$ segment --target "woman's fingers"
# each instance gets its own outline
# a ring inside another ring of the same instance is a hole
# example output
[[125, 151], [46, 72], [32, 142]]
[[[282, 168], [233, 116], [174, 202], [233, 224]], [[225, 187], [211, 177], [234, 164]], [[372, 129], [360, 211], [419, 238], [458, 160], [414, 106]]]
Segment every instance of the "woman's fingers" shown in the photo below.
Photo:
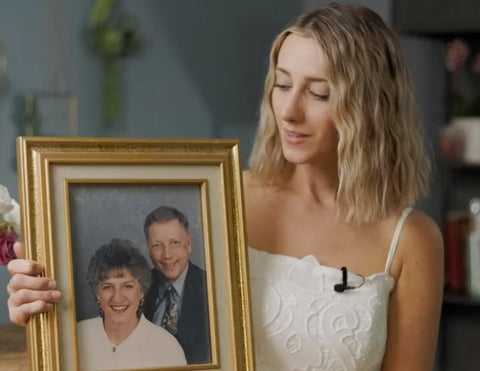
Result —
[[25, 255], [24, 251], [24, 247], [22, 243], [16, 241], [13, 247], [13, 248], [15, 255], [18, 259], [24, 259]]
[[28, 320], [32, 315], [40, 313], [47, 312], [53, 309], [53, 304], [47, 302], [42, 300], [38, 300], [26, 303], [16, 307], [13, 303], [16, 299], [15, 298], [15, 294], [9, 297], [8, 303], [9, 311], [9, 315], [11, 322], [21, 326], [25, 326]]
[[7, 268], [9, 272], [12, 276], [17, 274], [32, 275], [37, 275], [43, 273], [43, 266], [37, 262], [31, 260], [21, 259], [14, 259], [9, 262]]
[[22, 289], [37, 290], [41, 291], [54, 290], [56, 287], [56, 281], [49, 278], [44, 277], [32, 276], [24, 274], [18, 273], [13, 275], [8, 285], [8, 290], [10, 294], [12, 294]]
[[[8, 305], [10, 320], [15, 324], [24, 326], [32, 315], [39, 313], [50, 311], [53, 307], [53, 303], [58, 302], [61, 297], [61, 293], [56, 289], [56, 282], [50, 278], [34, 276], [21, 273], [15, 273], [10, 280], [7, 289], [10, 296], [8, 300]], [[10, 272], [37, 272], [42, 270], [41, 266], [37, 263], [30, 261], [18, 259], [16, 263], [8, 266]]]
[[[46, 312], [52, 310], [54, 302], [58, 302], [61, 297], [61, 293], [56, 290], [51, 290], [43, 291], [21, 288], [15, 291], [13, 291], [11, 283], [8, 286], [10, 296], [8, 300], [8, 304], [10, 319], [15, 324], [24, 326], [29, 318], [34, 314]], [[30, 276], [29, 278], [39, 279], [39, 277], [35, 278]]]
[[25, 289], [21, 289], [11, 295], [8, 302], [14, 308], [19, 308], [24, 305], [39, 301], [43, 302], [48, 303], [58, 302], [61, 296], [60, 292], [56, 290], [42, 291], [33, 290]]
[[23, 244], [17, 242], [14, 246], [14, 250], [17, 258], [9, 262], [8, 266], [8, 270], [12, 276], [7, 288], [9, 294], [8, 305], [10, 319], [13, 323], [24, 326], [32, 315], [50, 311], [53, 307], [53, 303], [58, 302], [61, 297], [61, 293], [56, 288], [56, 281], [49, 278], [39, 276], [44, 270], [42, 265], [34, 261], [24, 259], [24, 248]]

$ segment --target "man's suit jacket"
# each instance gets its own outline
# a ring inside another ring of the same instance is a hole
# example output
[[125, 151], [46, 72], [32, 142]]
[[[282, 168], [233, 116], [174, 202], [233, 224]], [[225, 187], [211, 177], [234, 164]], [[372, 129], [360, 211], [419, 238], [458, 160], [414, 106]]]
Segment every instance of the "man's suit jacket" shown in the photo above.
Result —
[[[197, 364], [210, 363], [211, 358], [208, 307], [207, 300], [208, 296], [207, 292], [205, 271], [193, 263], [189, 262], [189, 266], [184, 285], [180, 316], [178, 322], [178, 329], [176, 337], [184, 351], [186, 358], [188, 364]], [[144, 316], [152, 322], [155, 310], [155, 303], [157, 298], [160, 285], [163, 284], [165, 279], [161, 273], [154, 268], [152, 271], [152, 285], [145, 297], [144, 310]]]

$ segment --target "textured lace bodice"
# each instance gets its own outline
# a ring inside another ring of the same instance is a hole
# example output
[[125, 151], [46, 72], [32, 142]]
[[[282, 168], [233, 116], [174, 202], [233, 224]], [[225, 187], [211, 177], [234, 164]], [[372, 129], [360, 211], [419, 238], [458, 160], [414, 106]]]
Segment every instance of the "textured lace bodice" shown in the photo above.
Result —
[[[366, 277], [361, 287], [338, 293], [332, 288], [341, 281], [342, 274], [341, 270], [320, 264], [314, 256], [307, 256], [301, 259], [288, 256], [273, 254], [249, 247], [249, 257], [254, 337], [257, 371], [267, 371], [360, 370], [380, 370], [385, 350], [387, 331], [387, 312], [390, 293], [394, 286], [394, 279], [388, 274], [390, 265], [395, 251], [401, 226], [410, 209], [407, 209], [399, 222], [390, 250], [385, 272]], [[362, 283], [362, 277], [348, 271], [348, 285], [356, 286]]]

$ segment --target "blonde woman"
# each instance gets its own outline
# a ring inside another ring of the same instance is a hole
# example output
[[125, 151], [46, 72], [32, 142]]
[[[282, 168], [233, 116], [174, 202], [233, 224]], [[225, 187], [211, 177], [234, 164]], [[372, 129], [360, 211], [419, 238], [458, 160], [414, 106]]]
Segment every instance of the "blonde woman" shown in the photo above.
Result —
[[261, 118], [250, 161], [250, 169], [244, 179], [245, 187], [254, 326], [259, 369], [293, 369], [307, 366], [320, 369], [377, 370], [427, 370], [432, 368], [437, 335], [443, 284], [442, 241], [438, 228], [427, 216], [409, 207], [419, 195], [426, 192], [429, 166], [424, 148], [409, 75], [397, 38], [376, 13], [360, 6], [331, 5], [304, 15], [277, 37], [273, 44], [261, 110]]
[[[429, 165], [424, 148], [409, 75], [397, 38], [378, 15], [364, 7], [352, 5], [330, 5], [301, 16], [274, 40], [261, 108], [261, 118], [248, 170], [244, 175], [257, 370], [284, 370], [307, 369], [339, 370], [428, 370], [432, 368], [439, 321], [443, 282], [442, 239], [438, 228], [426, 215], [409, 207], [427, 188]], [[9, 308], [12, 321], [23, 324], [30, 315], [50, 308], [54, 291], [37, 291], [47, 288], [48, 280], [27, 278], [19, 274], [33, 274], [42, 267], [15, 260], [11, 265], [10, 301]], [[31, 288], [29, 301], [16, 297], [19, 287]]]

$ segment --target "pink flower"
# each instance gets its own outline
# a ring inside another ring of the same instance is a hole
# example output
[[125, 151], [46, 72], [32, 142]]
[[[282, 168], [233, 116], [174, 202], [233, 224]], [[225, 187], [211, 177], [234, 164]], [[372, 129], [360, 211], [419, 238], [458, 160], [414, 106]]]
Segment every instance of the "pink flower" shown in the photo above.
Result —
[[17, 236], [13, 228], [8, 228], [0, 230], [0, 265], [8, 265], [9, 261], [16, 258], [13, 248], [13, 246], [17, 239]]
[[445, 62], [446, 67], [448, 71], [453, 72], [460, 70], [464, 66], [465, 62], [468, 57], [470, 51], [468, 44], [464, 41], [460, 39], [454, 39], [448, 43], [446, 51]]

